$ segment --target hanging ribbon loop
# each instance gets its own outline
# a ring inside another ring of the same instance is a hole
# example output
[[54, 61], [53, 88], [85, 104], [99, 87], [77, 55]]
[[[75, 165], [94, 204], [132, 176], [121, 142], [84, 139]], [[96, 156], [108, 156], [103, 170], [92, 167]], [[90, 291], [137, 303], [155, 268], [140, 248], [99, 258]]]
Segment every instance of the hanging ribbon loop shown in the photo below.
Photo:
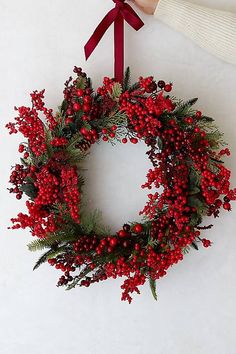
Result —
[[84, 47], [86, 60], [89, 58], [110, 26], [114, 23], [114, 47], [115, 51], [114, 56], [114, 62], [115, 68], [114, 70], [116, 79], [121, 82], [123, 80], [124, 66], [124, 20], [133, 28], [137, 31], [143, 27], [144, 23], [130, 5], [125, 3], [125, 0], [112, 0], [115, 4], [115, 8], [109, 11], [107, 15], [103, 19], [97, 27], [92, 35]]

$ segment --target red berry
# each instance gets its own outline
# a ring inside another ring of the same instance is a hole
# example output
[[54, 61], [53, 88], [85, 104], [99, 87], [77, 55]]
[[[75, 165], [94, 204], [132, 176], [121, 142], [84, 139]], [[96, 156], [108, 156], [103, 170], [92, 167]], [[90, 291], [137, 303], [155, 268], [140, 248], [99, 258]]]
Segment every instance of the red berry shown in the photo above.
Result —
[[71, 116], [73, 113], [71, 109], [69, 107], [66, 112], [68, 116]]
[[218, 198], [215, 202], [215, 206], [218, 208], [220, 208], [222, 205], [222, 201], [219, 199]]
[[202, 112], [201, 111], [197, 111], [196, 113], [196, 117], [199, 118], [203, 117], [202, 116]]
[[230, 211], [231, 209], [231, 204], [228, 202], [224, 202], [223, 204], [223, 208], [226, 210]]
[[89, 112], [90, 110], [90, 105], [86, 104], [84, 104], [83, 108], [84, 112]]
[[140, 246], [137, 242], [134, 247], [135, 250], [138, 251], [140, 250]]
[[191, 117], [186, 117], [185, 120], [186, 123], [189, 124], [193, 124], [193, 118]]
[[101, 245], [104, 246], [107, 244], [107, 240], [106, 239], [102, 239], [100, 242]]
[[73, 122], [72, 118], [67, 117], [65, 120], [65, 124], [67, 125]]
[[84, 92], [84, 90], [82, 89], [78, 89], [77, 92], [76, 92], [78, 97], [79, 97], [83, 96]]
[[76, 113], [77, 112], [81, 109], [81, 107], [80, 103], [77, 103], [77, 102], [73, 104], [73, 109]]
[[138, 139], [136, 138], [131, 138], [130, 141], [131, 143], [136, 144], [138, 143]]
[[48, 259], [48, 263], [53, 266], [54, 265], [56, 264], [56, 260], [54, 259]]
[[118, 242], [117, 238], [111, 238], [110, 242], [109, 242], [111, 247], [115, 247], [116, 246]]
[[20, 143], [18, 151], [21, 153], [24, 151], [24, 146], [25, 145], [21, 144]]
[[122, 238], [127, 236], [127, 234], [124, 230], [120, 230], [118, 233], [118, 236]]
[[141, 233], [143, 230], [143, 226], [140, 224], [136, 224], [135, 226], [134, 224], [133, 231], [133, 232], [137, 233]]
[[112, 132], [108, 135], [112, 138], [116, 137], [115, 136], [115, 133], [113, 132]]
[[80, 133], [84, 135], [88, 135], [89, 132], [88, 131], [85, 127], [83, 127], [80, 129]]
[[102, 130], [102, 134], [107, 134], [107, 132], [108, 132], [106, 128], [103, 128]]
[[128, 138], [123, 138], [122, 141], [123, 144], [126, 144], [128, 140], [126, 139]]
[[106, 136], [105, 136], [102, 138], [104, 142], [107, 142], [108, 141], [108, 137]]
[[174, 119], [170, 119], [169, 122], [170, 125], [175, 126], [176, 126], [176, 120]]
[[207, 248], [207, 247], [211, 246], [211, 241], [206, 239], [202, 239], [203, 246]]
[[166, 84], [164, 88], [164, 89], [166, 92], [170, 92], [172, 89], [172, 85], [170, 84]]

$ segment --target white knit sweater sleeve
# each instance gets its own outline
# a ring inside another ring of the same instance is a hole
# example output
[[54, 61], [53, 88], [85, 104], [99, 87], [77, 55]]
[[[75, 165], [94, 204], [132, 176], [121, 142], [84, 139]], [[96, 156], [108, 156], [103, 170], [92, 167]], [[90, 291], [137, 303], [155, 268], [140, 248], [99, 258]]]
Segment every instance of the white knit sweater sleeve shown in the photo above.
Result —
[[154, 16], [161, 21], [175, 29], [185, 34], [203, 48], [210, 52], [214, 55], [230, 63], [236, 64], [236, 14], [232, 13], [208, 8], [190, 3], [180, 0], [160, 0], [155, 11]]

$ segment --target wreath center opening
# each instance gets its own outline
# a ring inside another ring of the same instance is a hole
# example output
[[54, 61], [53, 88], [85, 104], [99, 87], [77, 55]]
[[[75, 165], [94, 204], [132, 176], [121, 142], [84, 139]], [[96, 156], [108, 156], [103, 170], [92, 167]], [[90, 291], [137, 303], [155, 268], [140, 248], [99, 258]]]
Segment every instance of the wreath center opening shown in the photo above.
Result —
[[86, 207], [90, 210], [99, 209], [102, 213], [104, 222], [110, 226], [111, 231], [115, 231], [124, 223], [128, 220], [140, 220], [143, 218], [138, 214], [143, 208], [147, 200], [148, 191], [140, 186], [145, 182], [147, 171], [152, 167], [151, 163], [146, 154], [148, 149], [145, 143], [141, 141], [137, 145], [129, 144], [125, 145], [118, 143], [114, 146], [107, 143], [96, 144], [91, 148], [90, 153], [84, 164], [85, 169], [83, 173], [86, 183], [83, 190], [87, 204]]

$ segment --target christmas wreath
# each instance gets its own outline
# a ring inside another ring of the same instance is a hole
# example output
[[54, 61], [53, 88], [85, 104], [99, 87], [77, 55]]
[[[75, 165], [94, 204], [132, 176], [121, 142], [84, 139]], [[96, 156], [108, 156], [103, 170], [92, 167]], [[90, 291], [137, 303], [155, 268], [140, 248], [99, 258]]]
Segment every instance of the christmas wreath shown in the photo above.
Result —
[[[64, 100], [56, 114], [44, 106], [44, 91], [31, 93], [32, 108], [24, 107], [17, 108], [18, 114], [14, 122], [7, 125], [11, 133], [21, 132], [28, 142], [19, 145], [19, 152], [23, 154], [20, 164], [16, 164], [10, 176], [10, 181], [14, 186], [9, 190], [20, 200], [25, 193], [29, 198], [26, 202], [28, 214], [19, 213], [17, 217], [12, 219], [14, 229], [29, 227], [33, 236], [38, 238], [29, 244], [29, 249], [33, 251], [47, 249], [37, 262], [35, 268], [39, 267], [45, 261], [64, 273], [58, 281], [58, 286], [66, 286], [69, 290], [77, 285], [88, 287], [93, 283], [111, 278], [126, 277], [122, 286], [122, 300], [132, 301], [131, 293], [135, 292], [139, 293], [139, 286], [149, 280], [154, 297], [156, 298], [155, 282], [165, 275], [169, 267], [183, 259], [184, 254], [192, 247], [197, 249], [200, 243], [207, 248], [212, 242], [204, 238], [205, 230], [213, 226], [200, 226], [204, 216], [218, 216], [221, 207], [227, 210], [231, 209], [231, 201], [236, 199], [236, 190], [230, 190], [230, 171], [223, 166], [222, 157], [230, 154], [228, 147], [219, 149], [223, 144], [222, 135], [214, 124], [212, 119], [193, 109], [193, 105], [197, 99], [182, 102], [170, 96], [172, 85], [161, 80], [157, 82], [153, 77], [141, 78], [131, 87], [128, 68], [122, 84], [114, 79], [104, 78], [103, 86], [94, 91], [89, 78], [80, 68], [75, 67], [76, 79], [71, 78], [65, 83]], [[98, 211], [88, 213], [84, 207], [83, 192], [84, 181], [81, 172], [81, 166], [92, 144], [102, 141], [114, 144], [116, 142], [136, 144], [143, 140], [147, 146], [147, 155], [154, 167], [147, 172], [147, 181], [141, 186], [150, 190], [147, 203], [139, 214], [145, 215], [142, 223], [128, 222], [115, 234], [111, 234], [107, 228], [102, 225]], [[40, 113], [44, 114], [45, 120], [40, 118]]]

